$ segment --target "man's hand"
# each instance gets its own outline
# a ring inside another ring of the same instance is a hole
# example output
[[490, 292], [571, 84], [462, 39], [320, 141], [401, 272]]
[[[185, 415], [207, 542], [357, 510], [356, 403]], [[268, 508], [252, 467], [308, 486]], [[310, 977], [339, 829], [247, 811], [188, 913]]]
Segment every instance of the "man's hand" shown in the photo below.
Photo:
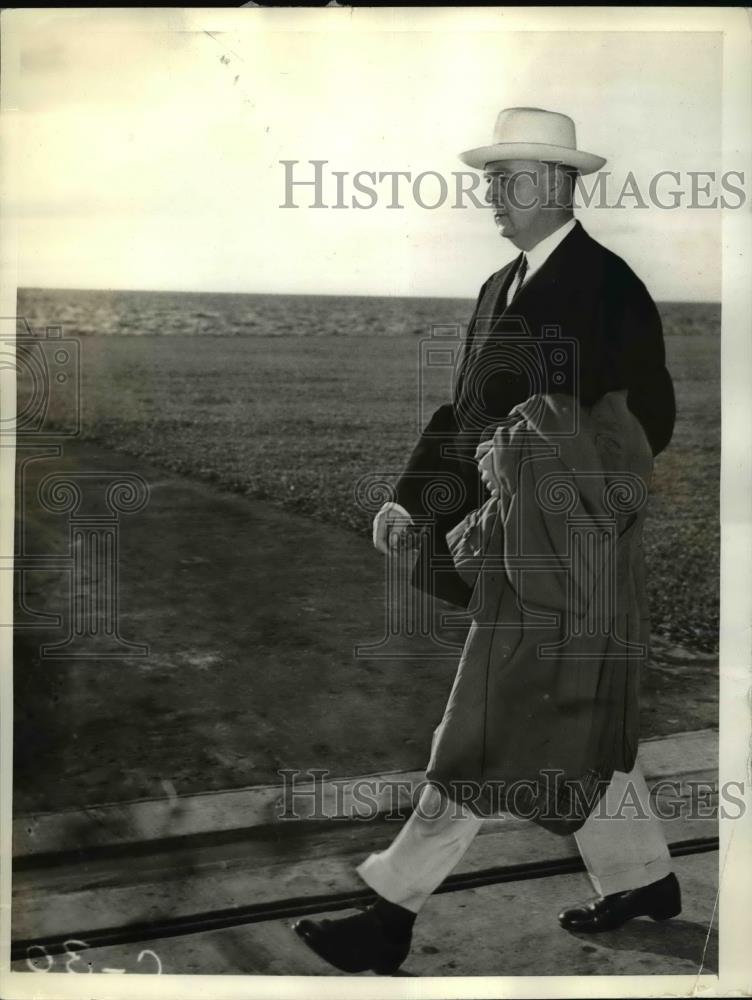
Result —
[[376, 515], [373, 524], [373, 543], [377, 550], [385, 554], [404, 545], [408, 536], [408, 529], [414, 524], [410, 515], [400, 504], [392, 502], [386, 502]]
[[476, 448], [475, 457], [477, 461], [483, 483], [492, 495], [497, 496], [500, 494], [500, 486], [495, 477], [493, 467], [493, 439], [489, 439], [481, 442]]
[[490, 450], [493, 445], [493, 437], [480, 442], [477, 447], [475, 453], [475, 457], [478, 461]]

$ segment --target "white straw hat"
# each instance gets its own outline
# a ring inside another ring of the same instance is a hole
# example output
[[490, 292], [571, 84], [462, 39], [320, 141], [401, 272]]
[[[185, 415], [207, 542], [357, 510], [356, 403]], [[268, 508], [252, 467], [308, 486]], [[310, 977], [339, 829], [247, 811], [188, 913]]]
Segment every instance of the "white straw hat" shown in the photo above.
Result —
[[483, 170], [488, 162], [511, 159], [542, 161], [556, 161], [575, 168], [582, 174], [594, 173], [605, 164], [606, 159], [577, 149], [575, 124], [572, 119], [563, 114], [536, 108], [519, 107], [504, 109], [498, 114], [493, 134], [493, 144], [466, 151], [460, 154], [460, 159], [469, 166]]

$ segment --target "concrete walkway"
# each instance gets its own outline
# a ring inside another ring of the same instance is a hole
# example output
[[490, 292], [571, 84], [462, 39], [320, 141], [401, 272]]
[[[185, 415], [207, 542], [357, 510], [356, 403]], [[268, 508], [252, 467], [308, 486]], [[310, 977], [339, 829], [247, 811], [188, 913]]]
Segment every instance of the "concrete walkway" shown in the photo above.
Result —
[[[595, 935], [565, 933], [556, 923], [556, 913], [564, 906], [593, 895], [584, 875], [565, 875], [538, 880], [497, 885], [438, 895], [432, 898], [416, 924], [412, 950], [399, 976], [552, 976], [675, 975], [688, 977], [686, 995], [690, 995], [699, 975], [715, 976], [718, 960], [718, 934], [713, 912], [718, 876], [718, 853], [707, 853], [681, 858], [674, 865], [682, 888], [684, 908], [679, 918], [661, 924], [640, 917], [618, 931]], [[282, 919], [177, 937], [84, 950], [80, 951], [81, 972], [91, 965], [93, 972], [154, 973], [189, 975], [255, 975], [337, 976], [342, 975], [309, 952], [290, 930], [291, 919]], [[28, 969], [26, 960], [13, 962], [14, 972]], [[343, 915], [339, 910], [319, 915], [335, 917]], [[64, 958], [57, 958], [59, 972], [64, 968]]]
[[[27, 849], [14, 865], [13, 941], [26, 944], [73, 937], [87, 945], [79, 957], [99, 972], [103, 967], [154, 972], [140, 955], [147, 948], [159, 957], [164, 973], [329, 975], [333, 971], [308, 952], [288, 929], [295, 914], [339, 912], [367, 896], [354, 868], [366, 853], [386, 847], [400, 826], [385, 813], [369, 822], [280, 820], [262, 804], [280, 800], [280, 789], [247, 789], [248, 802], [241, 813], [239, 792], [194, 797], [179, 805], [175, 827], [148, 825], [157, 816], [156, 805], [142, 802], [119, 806], [124, 828], [143, 840], [128, 840], [58, 855], [36, 853], [33, 839], [18, 842]], [[561, 932], [554, 917], [560, 906], [592, 895], [572, 838], [557, 837], [532, 824], [512, 819], [487, 821], [461, 863], [423, 913], [404, 975], [527, 975], [578, 974], [711, 974], [717, 965], [717, 936], [713, 923], [717, 883], [716, 818], [717, 734], [706, 731], [646, 742], [641, 750], [642, 764], [662, 810], [667, 840], [675, 854], [685, 904], [681, 917], [663, 925], [640, 919], [621, 931], [593, 938]], [[70, 814], [47, 818], [38, 830], [48, 849], [54, 848], [56, 832], [64, 843], [70, 831]], [[26, 958], [19, 953], [14, 969], [27, 968]]]
[[[270, 827], [290, 827], [292, 785], [264, 785], [193, 795], [165, 797], [20, 816], [13, 823], [13, 848], [16, 859], [97, 848], [134, 845], [170, 839], [206, 836]], [[397, 806], [408, 809], [425, 777], [424, 770], [375, 773], [346, 778], [316, 780], [307, 773], [295, 785], [295, 807], [300, 820], [318, 819], [323, 813], [331, 820], [371, 819], [374, 809], [368, 802], [360, 803], [353, 792], [357, 783], [367, 781], [369, 796], [378, 801], [378, 812], [382, 815]], [[664, 780], [714, 779], [718, 758], [718, 734], [710, 729], [643, 741], [639, 755], [644, 774], [651, 784]], [[517, 821], [507, 819], [506, 826]]]

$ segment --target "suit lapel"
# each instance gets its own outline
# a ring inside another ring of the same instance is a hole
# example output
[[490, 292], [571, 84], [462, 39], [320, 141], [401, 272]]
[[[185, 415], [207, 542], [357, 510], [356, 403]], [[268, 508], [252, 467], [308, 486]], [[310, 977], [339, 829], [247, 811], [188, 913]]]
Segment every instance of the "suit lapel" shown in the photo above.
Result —
[[532, 336], [540, 335], [543, 323], [556, 323], [557, 299], [576, 277], [585, 264], [587, 245], [593, 242], [578, 220], [574, 228], [523, 286], [510, 304], [506, 305], [506, 296], [515, 274], [521, 254], [498, 272], [490, 282], [468, 330], [456, 387], [458, 395], [461, 390], [470, 356], [483, 349], [486, 342], [496, 335], [504, 336], [505, 329], [519, 336], [519, 318], [524, 320]]
[[499, 297], [494, 312], [502, 314], [506, 311], [507, 305], [507, 297], [511, 286], [516, 276], [522, 260], [522, 252], [511, 264], [508, 273], [505, 277], [499, 293]]
[[574, 227], [522, 287], [508, 308], [512, 314], [516, 314], [520, 307], [532, 299], [539, 299], [541, 295], [556, 287], [560, 287], [568, 281], [570, 275], [577, 266], [578, 256], [576, 249], [582, 237], [588, 237], [578, 220]]
[[483, 298], [473, 325], [472, 336], [478, 335], [478, 340], [483, 340], [493, 332], [498, 321], [506, 310], [506, 298], [522, 255], [512, 261], [494, 276]]

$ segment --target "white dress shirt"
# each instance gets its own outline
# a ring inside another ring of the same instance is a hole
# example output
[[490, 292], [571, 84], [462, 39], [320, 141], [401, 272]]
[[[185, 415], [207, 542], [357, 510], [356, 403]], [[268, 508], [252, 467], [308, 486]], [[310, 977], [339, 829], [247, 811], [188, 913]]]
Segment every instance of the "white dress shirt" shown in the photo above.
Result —
[[[524, 252], [528, 266], [523, 284], [528, 282], [533, 274], [542, 266], [554, 250], [574, 228], [576, 224], [576, 219], [572, 218], [542, 240], [531, 249]], [[519, 282], [516, 275], [507, 292], [506, 304], [509, 305], [519, 289]]]

